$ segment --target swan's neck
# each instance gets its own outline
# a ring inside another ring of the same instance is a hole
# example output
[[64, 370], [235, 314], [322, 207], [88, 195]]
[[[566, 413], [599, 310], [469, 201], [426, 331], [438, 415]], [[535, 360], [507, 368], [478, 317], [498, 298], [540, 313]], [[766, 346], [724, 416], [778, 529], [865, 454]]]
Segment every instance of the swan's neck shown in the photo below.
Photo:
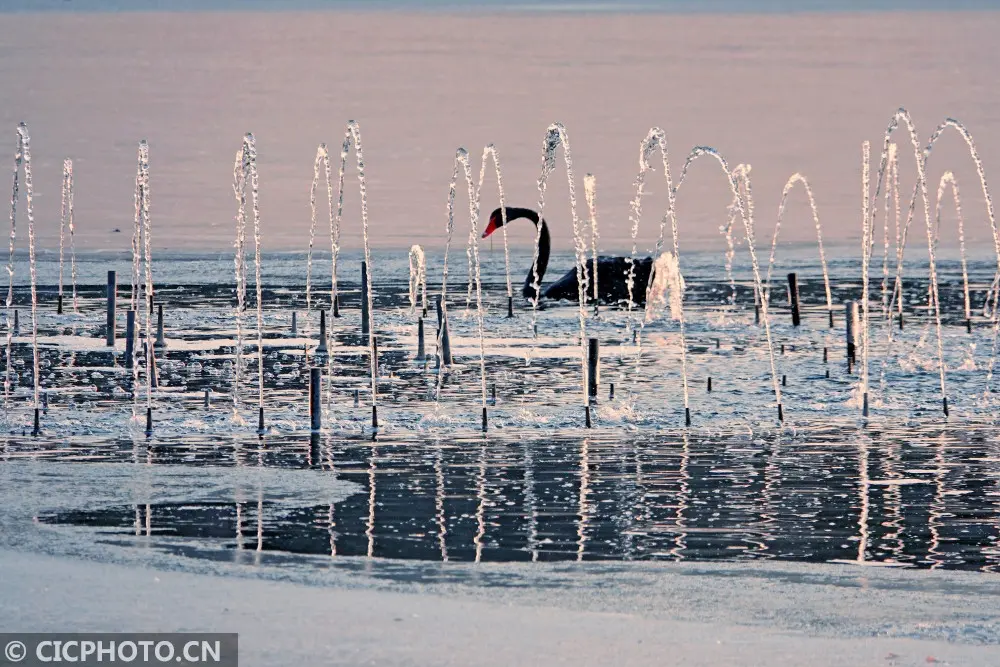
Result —
[[525, 298], [531, 299], [539, 296], [535, 289], [536, 277], [537, 272], [537, 283], [540, 291], [540, 287], [549, 262], [551, 241], [548, 227], [544, 219], [540, 220], [533, 210], [530, 215], [523, 216], [532, 220], [538, 229], [538, 249], [537, 260], [529, 270], [525, 280], [523, 294]]

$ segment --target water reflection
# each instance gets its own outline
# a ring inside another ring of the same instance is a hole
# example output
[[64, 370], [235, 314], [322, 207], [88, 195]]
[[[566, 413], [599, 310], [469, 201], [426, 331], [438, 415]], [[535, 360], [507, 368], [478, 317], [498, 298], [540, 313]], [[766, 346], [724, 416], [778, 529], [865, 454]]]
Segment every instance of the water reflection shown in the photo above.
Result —
[[478, 563], [481, 561], [483, 547], [483, 541], [486, 531], [485, 510], [486, 512], [486, 448], [485, 442], [479, 446], [479, 458], [476, 475], [476, 497], [477, 501], [476, 512], [476, 519], [477, 529], [473, 540], [475, 547], [475, 554], [474, 561]]
[[927, 559], [931, 564], [931, 569], [937, 569], [944, 565], [943, 553], [941, 549], [941, 536], [940, 532], [944, 517], [944, 476], [945, 472], [944, 459], [944, 451], [945, 443], [943, 438], [939, 437], [935, 450], [933, 474], [935, 490], [933, 500], [929, 506], [929, 516], [928, 525], [930, 536]]
[[[201, 554], [214, 551], [254, 552], [253, 563], [267, 552], [456, 561], [630, 560], [635, 559], [706, 560], [775, 559], [997, 571], [1000, 560], [1000, 509], [995, 430], [963, 431], [941, 429], [933, 433], [875, 432], [848, 442], [836, 431], [753, 438], [694, 434], [634, 438], [628, 445], [601, 437], [522, 439], [518, 444], [481, 438], [463, 442], [351, 441], [324, 436], [318, 451], [295, 439], [230, 444], [230, 465], [245, 465], [248, 454], [257, 466], [297, 468], [356, 483], [361, 490], [339, 502], [299, 506], [291, 498], [272, 510], [267, 488], [259, 486], [247, 497], [237, 494], [232, 504], [137, 503], [124, 508], [44, 514], [40, 521], [98, 526], [103, 534], [132, 535], [152, 547]], [[215, 443], [175, 444], [139, 455], [130, 442], [121, 448], [102, 444], [34, 454], [37, 458], [130, 461], [152, 470], [159, 464], [220, 465]]]
[[447, 524], [445, 510], [445, 491], [442, 447], [439, 441], [434, 448], [435, 501], [435, 517], [437, 525], [437, 535], [440, 547], [440, 555], [442, 562], [448, 562], [447, 544], [446, 540], [447, 532]]
[[858, 444], [858, 490], [859, 494], [858, 543], [857, 561], [862, 564], [867, 560], [869, 543], [870, 499], [871, 485], [868, 471], [869, 463], [869, 445], [867, 437], [860, 437]]
[[528, 441], [522, 440], [524, 463], [523, 474], [525, 511], [528, 517], [527, 542], [527, 548], [531, 555], [531, 562], [537, 562], [539, 553], [538, 548], [538, 525], [537, 502], [535, 494], [534, 470], [535, 466], [532, 453], [533, 449]]
[[581, 442], [580, 455], [580, 489], [579, 493], [578, 526], [577, 534], [578, 538], [577, 561], [583, 561], [587, 539], [586, 532], [590, 511], [588, 499], [591, 473], [590, 468], [589, 452], [590, 442], [588, 438], [584, 438]]

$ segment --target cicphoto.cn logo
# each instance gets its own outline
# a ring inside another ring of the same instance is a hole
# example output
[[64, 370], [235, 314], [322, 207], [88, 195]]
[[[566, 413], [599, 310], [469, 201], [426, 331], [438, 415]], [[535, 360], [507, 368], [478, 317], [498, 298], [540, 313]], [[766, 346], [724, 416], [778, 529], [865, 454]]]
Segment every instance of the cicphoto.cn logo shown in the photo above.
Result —
[[23, 634], [5, 633], [0, 635], [0, 645], [4, 645], [4, 653], [0, 665], [17, 665], [21, 667], [33, 667], [58, 663], [71, 663], [80, 667], [99, 664], [156, 665], [171, 664], [180, 667], [191, 665], [210, 665], [214, 667], [236, 667], [238, 663], [238, 636], [234, 633], [92, 633], [27, 633]]

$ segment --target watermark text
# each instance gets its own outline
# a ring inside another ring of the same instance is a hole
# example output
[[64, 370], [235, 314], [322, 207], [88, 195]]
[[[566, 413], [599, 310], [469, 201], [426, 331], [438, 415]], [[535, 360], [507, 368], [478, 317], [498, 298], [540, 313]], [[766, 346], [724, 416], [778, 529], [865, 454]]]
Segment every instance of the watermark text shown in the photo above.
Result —
[[220, 667], [238, 667], [238, 635], [233, 633], [0, 633], [0, 645], [4, 649], [0, 659], [0, 666], [37, 667], [67, 663], [75, 667], [88, 667], [92, 665], [162, 665]]

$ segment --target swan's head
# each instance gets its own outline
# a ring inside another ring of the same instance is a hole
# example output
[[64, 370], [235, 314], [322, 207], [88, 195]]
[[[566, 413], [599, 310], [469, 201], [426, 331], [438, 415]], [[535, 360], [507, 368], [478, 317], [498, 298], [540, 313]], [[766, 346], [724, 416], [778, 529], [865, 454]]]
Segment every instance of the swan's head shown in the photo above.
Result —
[[507, 223], [520, 218], [527, 218], [537, 225], [539, 222], [539, 216], [535, 211], [526, 208], [506, 207], [505, 216], [503, 209], [498, 207], [490, 215], [488, 224], [482, 235], [484, 239], [488, 237]]
[[488, 237], [503, 226], [504, 222], [501, 208], [497, 207], [490, 215], [488, 224], [482, 235], [483, 240]]

